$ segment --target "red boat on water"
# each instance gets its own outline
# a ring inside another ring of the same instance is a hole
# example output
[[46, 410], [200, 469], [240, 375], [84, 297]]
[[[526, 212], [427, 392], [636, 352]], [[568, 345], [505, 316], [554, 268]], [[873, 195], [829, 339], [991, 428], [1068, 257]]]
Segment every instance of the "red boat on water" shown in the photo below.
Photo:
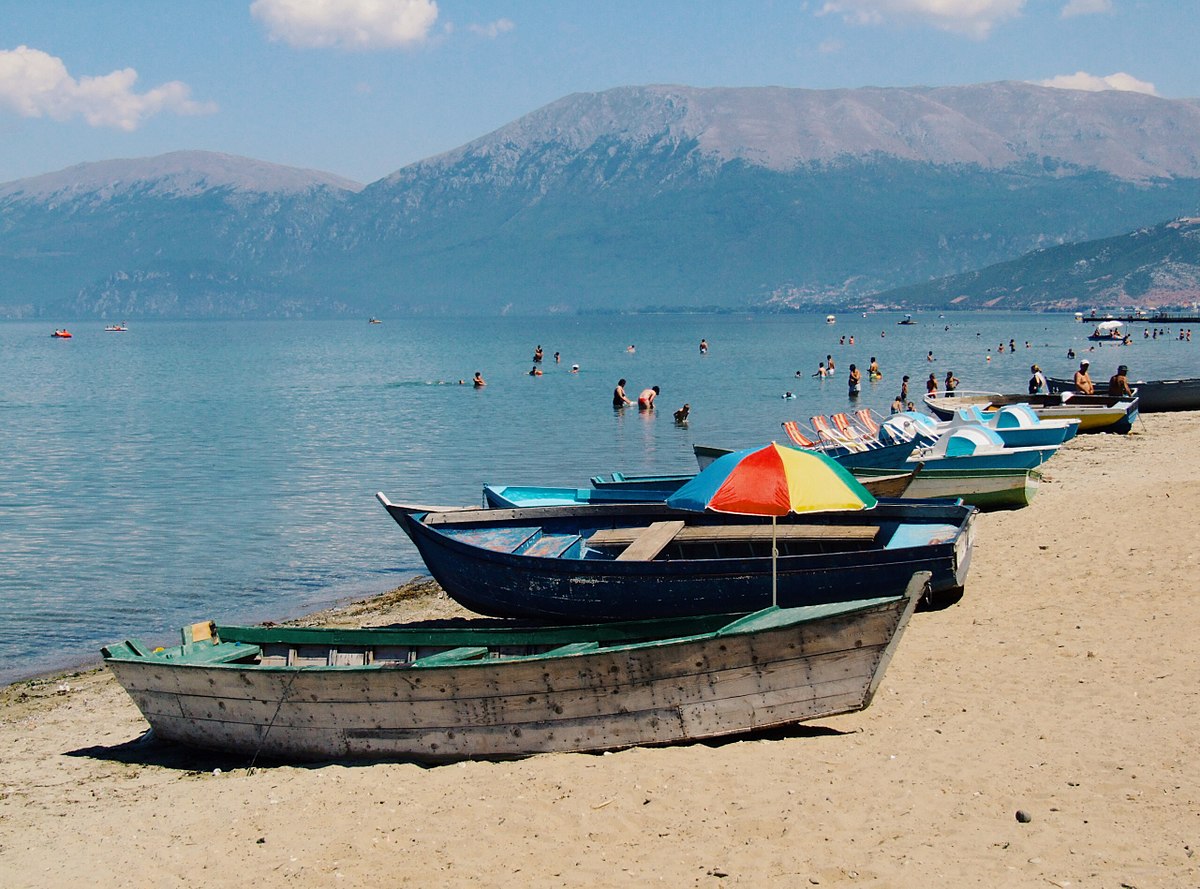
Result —
[[50, 335], [54, 338], [71, 338], [72, 334], [68, 330], [64, 329], [57, 329]]

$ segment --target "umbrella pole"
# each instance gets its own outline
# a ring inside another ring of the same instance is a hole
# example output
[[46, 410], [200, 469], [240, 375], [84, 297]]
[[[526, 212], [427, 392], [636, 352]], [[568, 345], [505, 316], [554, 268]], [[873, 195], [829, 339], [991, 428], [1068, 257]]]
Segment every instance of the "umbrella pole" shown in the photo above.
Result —
[[771, 518], [772, 524], [772, 607], [777, 607], [777, 551], [776, 528], [776, 519], [773, 514]]

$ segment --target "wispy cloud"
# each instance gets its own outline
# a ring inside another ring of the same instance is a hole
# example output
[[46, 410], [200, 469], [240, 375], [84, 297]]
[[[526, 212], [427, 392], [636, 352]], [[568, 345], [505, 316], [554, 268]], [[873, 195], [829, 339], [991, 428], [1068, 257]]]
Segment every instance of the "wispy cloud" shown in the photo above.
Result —
[[1080, 71], [1069, 75], [1060, 75], [1046, 80], [1038, 81], [1039, 85], [1057, 88], [1091, 91], [1103, 91], [1108, 90], [1129, 91], [1153, 95], [1158, 95], [1154, 84], [1139, 80], [1124, 72], [1120, 72], [1105, 76], [1099, 76]]
[[1027, 0], [827, 0], [819, 10], [817, 15], [840, 14], [850, 23], [862, 25], [878, 25], [890, 23], [913, 23], [926, 25], [978, 39], [985, 39], [996, 25], [1020, 15]]
[[818, 52], [822, 54], [831, 54], [839, 52], [844, 48], [844, 42], [837, 39], [828, 39], [821, 42], [817, 48]]
[[315, 48], [333, 47], [350, 50], [364, 50], [390, 48], [418, 44], [426, 39], [438, 16], [438, 8], [435, 0], [254, 0], [250, 6], [250, 14], [266, 26], [270, 38], [296, 47]]
[[164, 112], [186, 115], [210, 114], [218, 110], [215, 103], [193, 101], [188, 85], [177, 81], [168, 82], [142, 93], [135, 92], [134, 88], [138, 77], [136, 69], [126, 68], [100, 76], [72, 77], [61, 59], [45, 52], [22, 45], [13, 50], [0, 50], [0, 106], [25, 117], [48, 117], [62, 122], [79, 115], [93, 127], [110, 127], [128, 131], [136, 130], [145, 119]]
[[484, 24], [469, 24], [467, 27], [469, 31], [477, 35], [485, 37], [489, 39], [495, 39], [503, 34], [510, 32], [515, 28], [515, 23], [506, 18], [502, 18], [495, 21]]
[[1061, 11], [1061, 18], [1067, 18], [1084, 15], [1098, 14], [1112, 12], [1112, 0], [1069, 0]]

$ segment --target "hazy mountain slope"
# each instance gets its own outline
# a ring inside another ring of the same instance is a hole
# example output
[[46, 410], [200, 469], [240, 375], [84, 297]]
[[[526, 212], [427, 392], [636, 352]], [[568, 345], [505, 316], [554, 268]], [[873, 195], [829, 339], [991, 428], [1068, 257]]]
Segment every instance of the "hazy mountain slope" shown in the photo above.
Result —
[[1119, 236], [1040, 250], [1012, 261], [926, 283], [891, 290], [876, 297], [882, 302], [916, 306], [934, 306], [1067, 309], [1083, 306], [1144, 306], [1187, 305], [1200, 301], [1200, 218], [1183, 218]]

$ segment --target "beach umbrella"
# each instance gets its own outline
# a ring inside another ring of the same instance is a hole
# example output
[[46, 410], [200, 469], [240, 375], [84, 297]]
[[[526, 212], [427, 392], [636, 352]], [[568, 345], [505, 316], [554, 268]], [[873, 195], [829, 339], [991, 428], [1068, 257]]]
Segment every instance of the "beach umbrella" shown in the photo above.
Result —
[[810, 512], [863, 510], [873, 508], [877, 501], [841, 464], [821, 453], [791, 448], [774, 443], [763, 447], [739, 451], [721, 456], [676, 491], [666, 502], [671, 508], [749, 515], [771, 516], [772, 526], [772, 605], [777, 605], [777, 556], [776, 519], [781, 516]]

